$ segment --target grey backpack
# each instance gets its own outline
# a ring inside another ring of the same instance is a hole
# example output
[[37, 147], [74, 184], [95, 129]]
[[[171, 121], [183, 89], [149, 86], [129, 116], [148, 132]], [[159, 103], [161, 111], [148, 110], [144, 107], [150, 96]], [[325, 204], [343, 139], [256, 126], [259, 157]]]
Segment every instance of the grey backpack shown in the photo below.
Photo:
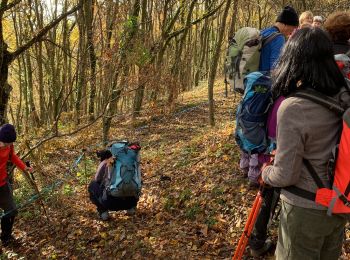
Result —
[[243, 27], [236, 32], [232, 40], [230, 41], [226, 56], [224, 70], [225, 68], [225, 76], [226, 82], [230, 85], [230, 89], [241, 94], [245, 93], [244, 92], [244, 86], [243, 81], [245, 76], [252, 72], [255, 72], [259, 70], [260, 57], [261, 49], [279, 35], [282, 33], [276, 32], [272, 33], [266, 37], [262, 37], [259, 30], [255, 28], [247, 27]]

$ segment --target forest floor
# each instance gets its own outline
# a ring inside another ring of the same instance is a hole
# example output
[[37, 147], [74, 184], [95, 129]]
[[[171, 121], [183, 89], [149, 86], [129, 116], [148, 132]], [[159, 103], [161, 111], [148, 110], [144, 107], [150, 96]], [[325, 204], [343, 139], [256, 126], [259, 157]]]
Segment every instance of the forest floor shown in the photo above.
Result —
[[[230, 259], [242, 232], [247, 215], [257, 191], [249, 189], [247, 181], [239, 170], [239, 152], [231, 135], [234, 128], [233, 116], [235, 107], [234, 94], [224, 97], [224, 86], [220, 81], [215, 87], [215, 109], [216, 127], [210, 127], [208, 121], [207, 89], [205, 84], [192, 91], [182, 94], [173, 112], [154, 109], [150, 112], [141, 116], [137, 121], [127, 120], [115, 120], [111, 134], [114, 139], [127, 138], [141, 143], [142, 168], [144, 184], [136, 215], [130, 217], [124, 212], [112, 212], [110, 221], [100, 221], [94, 206], [90, 203], [87, 192], [87, 186], [98, 164], [94, 151], [100, 148], [101, 129], [97, 126], [71, 137], [54, 141], [42, 147], [43, 152], [37, 154], [37, 180], [43, 189], [51, 183], [59, 183], [61, 179], [65, 183], [44, 197], [47, 216], [38, 204], [33, 204], [20, 210], [15, 226], [14, 233], [21, 245], [15, 248], [3, 248], [2, 259]], [[87, 148], [77, 170], [67, 171], [75, 159], [80, 155], [83, 148]], [[278, 223], [272, 223], [271, 236], [276, 241]], [[19, 197], [26, 193], [19, 188], [14, 193]], [[264, 259], [273, 259], [272, 253]]]

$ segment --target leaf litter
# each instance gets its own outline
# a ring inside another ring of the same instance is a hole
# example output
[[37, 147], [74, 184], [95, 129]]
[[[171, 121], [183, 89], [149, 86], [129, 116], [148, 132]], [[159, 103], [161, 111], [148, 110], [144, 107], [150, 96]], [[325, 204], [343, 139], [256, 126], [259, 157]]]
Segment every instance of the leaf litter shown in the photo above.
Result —
[[[218, 84], [215, 89], [215, 108], [216, 126], [211, 128], [208, 122], [208, 106], [206, 102], [206, 86], [199, 87], [193, 91], [182, 94], [181, 103], [176, 104], [176, 111], [182, 111], [186, 108], [192, 108], [186, 112], [163, 115], [147, 112], [137, 121], [114, 122], [112, 132], [112, 140], [122, 139], [137, 140], [141, 142], [142, 168], [144, 184], [142, 193], [135, 216], [128, 216], [123, 212], [111, 212], [111, 218], [107, 223], [99, 220], [94, 206], [90, 203], [86, 189], [88, 182], [92, 179], [98, 162], [94, 155], [94, 150], [88, 151], [85, 159], [91, 162], [86, 174], [82, 169], [80, 175], [65, 180], [72, 189], [58, 190], [46, 199], [48, 213], [47, 220], [38, 205], [33, 205], [20, 212], [15, 225], [15, 235], [21, 243], [21, 247], [14, 249], [3, 249], [2, 256], [9, 259], [230, 259], [241, 234], [251, 205], [257, 191], [249, 189], [247, 183], [239, 169], [239, 151], [232, 137], [234, 126], [232, 115], [237, 104], [232, 94], [226, 99], [223, 94], [223, 84]], [[46, 179], [57, 180], [62, 174], [62, 169], [67, 169], [82, 149], [96, 144], [96, 134], [102, 130], [97, 127], [79, 135], [50, 143], [50, 159], [42, 161], [42, 167], [45, 171]], [[271, 233], [275, 242], [277, 238], [277, 223], [272, 224]], [[349, 256], [350, 249], [347, 244], [343, 251], [343, 260]], [[266, 259], [274, 258], [270, 254]], [[87, 174], [86, 180], [81, 178]]]

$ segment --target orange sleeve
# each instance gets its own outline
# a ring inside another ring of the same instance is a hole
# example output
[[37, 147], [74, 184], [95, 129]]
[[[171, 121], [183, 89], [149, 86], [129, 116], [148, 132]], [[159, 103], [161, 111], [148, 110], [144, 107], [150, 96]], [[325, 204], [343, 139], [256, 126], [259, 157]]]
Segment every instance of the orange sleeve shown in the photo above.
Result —
[[26, 166], [24, 162], [14, 153], [13, 153], [11, 157], [12, 164], [13, 162], [17, 167], [23, 171], [26, 169]]

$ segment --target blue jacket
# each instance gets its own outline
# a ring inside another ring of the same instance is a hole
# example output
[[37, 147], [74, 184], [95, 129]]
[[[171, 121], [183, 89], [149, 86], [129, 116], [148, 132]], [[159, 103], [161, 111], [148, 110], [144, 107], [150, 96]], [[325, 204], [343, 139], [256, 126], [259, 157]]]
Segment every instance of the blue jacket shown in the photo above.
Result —
[[[261, 51], [260, 62], [259, 67], [259, 71], [268, 72], [270, 72], [274, 67], [276, 62], [279, 57], [282, 48], [285, 42], [285, 37], [282, 35], [278, 35], [278, 36], [264, 46]], [[262, 30], [261, 33], [262, 37], [266, 37], [273, 33], [274, 32], [279, 32], [278, 28], [274, 26], [273, 26]]]

